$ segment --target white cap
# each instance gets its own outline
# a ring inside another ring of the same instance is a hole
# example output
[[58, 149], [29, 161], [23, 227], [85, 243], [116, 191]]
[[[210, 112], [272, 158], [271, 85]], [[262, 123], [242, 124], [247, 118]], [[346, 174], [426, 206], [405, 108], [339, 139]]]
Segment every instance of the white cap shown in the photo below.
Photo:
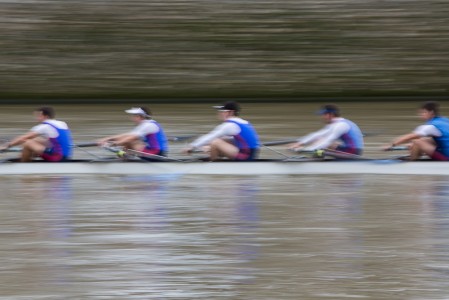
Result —
[[125, 111], [125, 112], [130, 114], [141, 115], [146, 117], [150, 117], [149, 116], [142, 108], [138, 107], [133, 107], [133, 108], [126, 110]]

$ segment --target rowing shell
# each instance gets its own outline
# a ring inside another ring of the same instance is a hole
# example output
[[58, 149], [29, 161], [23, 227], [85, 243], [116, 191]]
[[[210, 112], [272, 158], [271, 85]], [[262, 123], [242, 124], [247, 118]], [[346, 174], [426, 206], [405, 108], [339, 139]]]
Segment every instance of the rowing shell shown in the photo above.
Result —
[[103, 162], [97, 161], [79, 161], [56, 163], [41, 162], [21, 163], [14, 163], [10, 162], [0, 164], [0, 175], [22, 175], [45, 174], [49, 175], [66, 174], [85, 174], [134, 175], [183, 174], [206, 175], [293, 175], [316, 174], [399, 174], [422, 175], [449, 175], [449, 163], [428, 161], [408, 162], [397, 160], [342, 161], [270, 161], [236, 162], [158, 162], [124, 161]]

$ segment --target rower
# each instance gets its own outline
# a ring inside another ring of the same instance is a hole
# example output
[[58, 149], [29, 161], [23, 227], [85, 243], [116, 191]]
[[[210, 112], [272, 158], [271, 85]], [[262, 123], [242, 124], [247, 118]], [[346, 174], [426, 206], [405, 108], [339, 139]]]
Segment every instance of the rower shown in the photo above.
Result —
[[104, 146], [108, 145], [115, 146], [121, 146], [125, 149], [130, 149], [152, 155], [162, 156], [166, 156], [168, 151], [168, 143], [167, 138], [160, 124], [153, 119], [151, 112], [147, 107], [134, 107], [125, 111], [126, 113], [131, 114], [131, 119], [137, 126], [132, 131], [125, 133], [106, 137], [101, 139], [97, 142], [99, 146]]
[[40, 124], [33, 127], [31, 129], [28, 133], [15, 138], [11, 141], [1, 146], [0, 150], [5, 150], [13, 146], [22, 145], [21, 162], [30, 162], [35, 156], [39, 156], [45, 161], [54, 162], [58, 162], [70, 159], [72, 152], [72, 146], [73, 144], [70, 130], [68, 126], [65, 122], [54, 119], [55, 115], [54, 109], [51, 107], [40, 107], [33, 112], [36, 119]]
[[328, 104], [322, 107], [318, 112], [326, 126], [320, 130], [309, 134], [301, 138], [296, 143], [290, 144], [288, 149], [298, 151], [303, 147], [309, 145], [308, 150], [315, 151], [313, 150], [331, 149], [346, 153], [357, 155], [362, 155], [364, 143], [362, 133], [358, 126], [353, 122], [340, 116], [340, 110], [336, 105]]
[[202, 148], [204, 152], [209, 152], [210, 160], [214, 161], [222, 157], [238, 161], [247, 161], [256, 159], [258, 155], [260, 146], [259, 139], [256, 131], [252, 125], [247, 121], [239, 117], [240, 111], [240, 106], [237, 102], [231, 101], [222, 105], [213, 107], [218, 110], [218, 117], [223, 123], [219, 125], [209, 133], [200, 137], [190, 144], [189, 147], [183, 150], [184, 153], [191, 153], [193, 150]]
[[438, 161], [449, 161], [449, 119], [445, 117], [440, 117], [439, 107], [439, 103], [430, 101], [421, 105], [418, 111], [419, 116], [425, 123], [425, 124], [418, 126], [413, 132], [400, 136], [393, 140], [393, 142], [382, 149], [389, 150], [398, 145], [412, 142], [409, 144], [410, 160], [417, 160], [423, 155], [427, 155], [430, 159]]

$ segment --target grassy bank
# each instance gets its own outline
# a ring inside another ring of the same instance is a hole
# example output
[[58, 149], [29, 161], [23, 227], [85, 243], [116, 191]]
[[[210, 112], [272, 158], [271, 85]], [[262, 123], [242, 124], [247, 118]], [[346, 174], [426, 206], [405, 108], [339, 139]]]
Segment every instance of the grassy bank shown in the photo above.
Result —
[[3, 102], [31, 100], [68, 101], [78, 99], [101, 101], [135, 99], [188, 99], [195, 100], [232, 97], [254, 99], [314, 99], [323, 97], [442, 96], [448, 95], [449, 63], [449, 42], [448, 1], [430, 0], [425, 2], [412, 0], [396, 1], [363, 1], [343, 0], [325, 1], [307, 0], [221, 1], [199, 0], [169, 1], [99, 1], [66, 0], [11, 3], [0, 3], [2, 25], [0, 29], [2, 48], [0, 55], [0, 98]]

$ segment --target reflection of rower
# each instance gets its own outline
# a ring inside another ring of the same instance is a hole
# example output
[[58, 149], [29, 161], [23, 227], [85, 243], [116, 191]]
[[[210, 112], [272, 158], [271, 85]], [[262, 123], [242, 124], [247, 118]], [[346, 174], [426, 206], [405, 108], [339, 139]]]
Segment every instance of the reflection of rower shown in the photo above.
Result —
[[98, 141], [99, 146], [103, 146], [110, 143], [114, 145], [121, 146], [127, 149], [130, 149], [152, 155], [165, 156], [168, 150], [168, 145], [167, 138], [160, 124], [152, 119], [150, 110], [144, 107], [139, 107], [126, 110], [125, 112], [132, 115], [131, 120], [138, 125], [132, 131], [125, 133], [111, 136], [103, 138]]
[[363, 134], [357, 125], [353, 122], [344, 118], [340, 117], [339, 108], [335, 105], [329, 104], [322, 107], [322, 109], [317, 113], [322, 116], [323, 121], [327, 124], [324, 128], [299, 139], [296, 143], [290, 145], [288, 149], [299, 150], [303, 147], [309, 145], [308, 150], [314, 150], [325, 149], [327, 148], [351, 154], [361, 155], [363, 151]]
[[[215, 128], [214, 130], [194, 141], [184, 152], [189, 153], [195, 149], [208, 145], [210, 146], [210, 160], [216, 160], [221, 157], [225, 157], [232, 160], [245, 161], [257, 158], [260, 145], [258, 136], [251, 123], [239, 117], [240, 107], [238, 103], [234, 102], [228, 102], [223, 105], [213, 107], [218, 110], [218, 117], [223, 123]], [[233, 137], [232, 141], [226, 140], [226, 137]]]
[[388, 150], [398, 145], [411, 142], [410, 149], [410, 159], [415, 160], [419, 159], [421, 155], [428, 155], [432, 160], [443, 161], [449, 160], [449, 119], [439, 115], [439, 104], [435, 102], [425, 102], [418, 111], [420, 118], [426, 122], [424, 125], [418, 126], [413, 132], [401, 136], [397, 138], [389, 145], [383, 148], [384, 150]]
[[36, 120], [40, 122], [40, 124], [33, 127], [29, 132], [14, 139], [10, 142], [3, 145], [0, 150], [5, 150], [13, 146], [22, 145], [23, 149], [22, 148], [21, 162], [30, 162], [35, 156], [39, 156], [44, 160], [54, 162], [62, 161], [70, 159], [72, 152], [72, 144], [73, 144], [70, 131], [67, 124], [65, 122], [54, 119], [55, 115], [53, 108], [49, 107], [42, 107], [35, 110], [34, 113]]

